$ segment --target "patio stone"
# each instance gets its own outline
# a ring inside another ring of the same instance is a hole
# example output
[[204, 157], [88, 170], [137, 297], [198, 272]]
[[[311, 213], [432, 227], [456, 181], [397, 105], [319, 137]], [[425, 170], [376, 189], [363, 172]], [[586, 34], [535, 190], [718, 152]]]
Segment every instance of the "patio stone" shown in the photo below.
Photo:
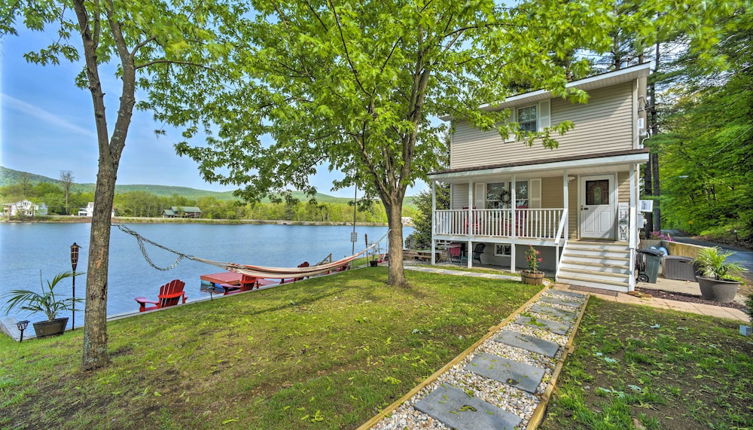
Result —
[[582, 302], [576, 302], [569, 300], [564, 300], [560, 298], [556, 297], [548, 296], [542, 296], [540, 300], [541, 302], [577, 308], [581, 306]]
[[554, 316], [562, 319], [568, 322], [574, 321], [576, 316], [575, 312], [567, 311], [549, 306], [545, 304], [537, 303], [532, 306], [528, 309], [532, 312], [544, 314]]
[[523, 419], [475, 397], [470, 396], [460, 389], [447, 385], [442, 385], [419, 401], [414, 405], [416, 409], [427, 414], [440, 421], [446, 425], [459, 430], [473, 430], [514, 429]]
[[549, 291], [549, 294], [563, 296], [571, 298], [584, 299], [586, 295], [581, 293], [574, 292], [561, 290], [554, 290], [554, 289]]
[[525, 325], [533, 327], [540, 327], [545, 328], [554, 333], [560, 335], [565, 335], [568, 331], [570, 329], [571, 325], [544, 319], [536, 318], [534, 323], [531, 317], [521, 316], [515, 320], [515, 324]]
[[535, 392], [544, 375], [544, 369], [495, 355], [486, 353], [479, 353], [466, 365], [465, 369], [487, 378], [493, 379], [531, 393]]
[[494, 338], [495, 341], [511, 346], [523, 349], [550, 357], [554, 357], [559, 349], [559, 345], [555, 343], [536, 337], [508, 330], [504, 330], [499, 335]]

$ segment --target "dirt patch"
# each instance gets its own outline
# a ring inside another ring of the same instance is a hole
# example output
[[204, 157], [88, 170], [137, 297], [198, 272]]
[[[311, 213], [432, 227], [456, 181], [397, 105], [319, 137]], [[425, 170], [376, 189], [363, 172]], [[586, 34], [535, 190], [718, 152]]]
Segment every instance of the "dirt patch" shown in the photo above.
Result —
[[635, 289], [642, 293], [658, 298], [692, 303], [705, 304], [722, 307], [733, 308], [745, 311], [746, 307], [738, 302], [721, 303], [704, 299], [698, 296], [682, 293], [659, 290], [649, 289], [638, 287]]

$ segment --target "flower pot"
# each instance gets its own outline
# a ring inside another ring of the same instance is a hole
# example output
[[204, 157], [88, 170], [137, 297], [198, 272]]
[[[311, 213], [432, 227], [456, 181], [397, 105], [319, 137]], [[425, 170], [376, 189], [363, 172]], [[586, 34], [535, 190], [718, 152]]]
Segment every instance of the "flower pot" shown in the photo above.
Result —
[[63, 318], [59, 318], [49, 321], [45, 321], [37, 322], [33, 323], [34, 328], [37, 339], [39, 338], [58, 335], [64, 333], [69, 317], [65, 317]]
[[379, 263], [379, 261], [375, 260], [371, 260], [373, 261], [369, 261], [370, 268], [371, 267], [377, 267]]
[[525, 271], [521, 271], [522, 280], [525, 284], [532, 285], [543, 285], [544, 272], [532, 272], [523, 270]]
[[702, 297], [707, 300], [711, 300], [723, 303], [731, 302], [734, 298], [738, 289], [740, 283], [738, 281], [728, 280], [721, 280], [702, 277], [697, 277], [700, 288]]

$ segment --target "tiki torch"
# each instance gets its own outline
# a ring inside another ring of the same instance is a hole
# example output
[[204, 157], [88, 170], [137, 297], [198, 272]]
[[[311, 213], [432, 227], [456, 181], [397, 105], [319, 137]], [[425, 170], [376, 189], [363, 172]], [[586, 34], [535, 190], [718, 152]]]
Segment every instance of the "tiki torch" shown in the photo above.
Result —
[[79, 252], [80, 246], [75, 242], [70, 246], [71, 252], [71, 264], [73, 276], [72, 277], [72, 295], [73, 299], [72, 306], [72, 323], [71, 330], [75, 329], [75, 312], [76, 292], [75, 288], [76, 270], [79, 256]]

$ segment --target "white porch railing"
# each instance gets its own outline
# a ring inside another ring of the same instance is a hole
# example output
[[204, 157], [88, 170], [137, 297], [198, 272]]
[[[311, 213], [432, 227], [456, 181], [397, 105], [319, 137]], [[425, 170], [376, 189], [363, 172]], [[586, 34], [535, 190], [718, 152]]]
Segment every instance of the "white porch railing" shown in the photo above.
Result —
[[[434, 214], [434, 235], [504, 237], [513, 237], [543, 239], [556, 239], [558, 235], [558, 229], [562, 224], [564, 209], [560, 208], [531, 208], [527, 209], [470, 209], [436, 210]], [[468, 222], [470, 216], [471, 223]], [[560, 237], [563, 232], [559, 232]]]

